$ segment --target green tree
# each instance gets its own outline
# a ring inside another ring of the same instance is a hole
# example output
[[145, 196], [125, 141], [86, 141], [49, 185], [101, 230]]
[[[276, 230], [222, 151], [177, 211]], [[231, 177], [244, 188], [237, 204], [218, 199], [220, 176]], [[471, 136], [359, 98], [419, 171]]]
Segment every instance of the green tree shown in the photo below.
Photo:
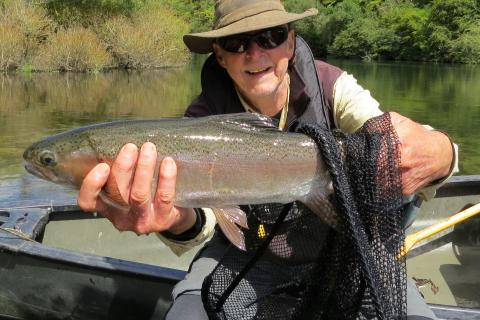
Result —
[[452, 41], [450, 54], [452, 61], [456, 62], [469, 63], [480, 63], [480, 21], [475, 21], [477, 22], [471, 24], [467, 31], [463, 33], [456, 39]]
[[471, 25], [479, 20], [479, 5], [476, 0], [434, 0], [432, 4], [429, 16], [426, 22], [423, 34], [426, 53], [431, 60], [440, 61], [452, 61], [452, 52], [454, 44], [463, 33], [468, 33]]
[[398, 3], [398, 1], [393, 0], [384, 2], [379, 9], [379, 18], [383, 27], [390, 30], [393, 34], [390, 52], [391, 59], [408, 60], [420, 60], [423, 54], [422, 31], [428, 16], [427, 10], [418, 8], [409, 2]]
[[480, 2], [476, 0], [350, 0], [324, 1], [302, 0], [298, 1], [290, 0], [285, 0], [284, 4], [288, 10], [299, 12], [309, 7], [316, 6], [320, 12], [318, 16], [297, 22], [296, 29], [309, 43], [316, 56], [323, 56], [327, 53], [342, 57], [383, 58], [401, 60], [421, 60], [474, 62], [478, 60], [476, 54], [477, 34], [477, 26], [480, 20]]
[[212, 27], [214, 18], [214, 0], [160, 0], [160, 2], [180, 15], [184, 20], [189, 22], [191, 31], [198, 32], [209, 30]]
[[294, 23], [294, 27], [297, 33], [305, 39], [309, 44], [315, 57], [326, 57], [328, 45], [332, 40], [332, 36], [327, 27], [329, 19], [324, 6], [317, 1], [313, 0], [287, 0], [282, 2], [288, 12], [302, 12], [310, 8], [316, 8], [319, 10], [319, 14], [310, 18], [298, 21]]
[[316, 57], [326, 57], [333, 42], [336, 36], [343, 30], [353, 21], [364, 16], [364, 14], [358, 0], [331, 1], [324, 5], [322, 1], [303, 0], [303, 1], [288, 0], [283, 2], [287, 10], [294, 12], [301, 12], [312, 7], [316, 7], [319, 11], [319, 15], [295, 22], [295, 27], [297, 31], [309, 44], [313, 52]]
[[393, 42], [395, 38], [394, 34], [388, 29], [382, 28], [378, 20], [371, 17], [365, 17], [356, 20], [349, 24], [346, 29], [339, 33], [335, 39], [331, 47], [331, 53], [336, 56], [345, 57], [351, 57], [360, 58], [367, 61], [381, 57], [388, 56]]

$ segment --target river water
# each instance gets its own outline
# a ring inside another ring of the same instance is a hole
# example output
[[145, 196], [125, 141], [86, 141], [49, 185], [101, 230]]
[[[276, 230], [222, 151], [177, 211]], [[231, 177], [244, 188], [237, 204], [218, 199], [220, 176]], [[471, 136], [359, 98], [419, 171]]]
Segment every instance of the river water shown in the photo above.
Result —
[[[27, 204], [75, 202], [75, 193], [27, 174], [23, 167], [22, 153], [27, 146], [40, 138], [72, 128], [96, 122], [124, 119], [142, 119], [181, 116], [188, 103], [200, 92], [199, 78], [202, 59], [195, 59], [192, 63], [182, 68], [137, 72], [114, 71], [100, 74], [43, 73], [7, 75], [0, 75], [0, 208]], [[460, 147], [460, 169], [462, 174], [478, 174], [480, 170], [480, 86], [480, 67], [461, 65], [397, 63], [367, 63], [340, 60], [331, 62], [356, 76], [359, 83], [370, 90], [386, 111], [395, 110], [418, 121], [448, 132]]]

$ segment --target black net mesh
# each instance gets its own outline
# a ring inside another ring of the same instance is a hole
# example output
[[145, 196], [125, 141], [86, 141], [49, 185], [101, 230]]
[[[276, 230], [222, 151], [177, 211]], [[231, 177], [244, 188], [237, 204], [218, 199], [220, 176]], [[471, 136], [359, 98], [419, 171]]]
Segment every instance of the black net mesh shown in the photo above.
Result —
[[338, 225], [333, 229], [328, 226], [316, 215], [301, 203], [297, 202], [285, 205], [270, 204], [247, 207], [249, 229], [245, 232], [247, 251], [243, 252], [231, 246], [212, 273], [205, 279], [202, 290], [203, 302], [210, 319], [406, 319], [406, 285], [405, 260], [400, 254], [404, 239], [402, 220], [402, 199], [399, 163], [398, 139], [390, 121], [390, 117], [388, 113], [370, 120], [355, 134], [348, 135], [310, 126], [303, 126], [298, 130], [314, 139], [331, 174], [335, 195], [331, 200], [338, 214]]

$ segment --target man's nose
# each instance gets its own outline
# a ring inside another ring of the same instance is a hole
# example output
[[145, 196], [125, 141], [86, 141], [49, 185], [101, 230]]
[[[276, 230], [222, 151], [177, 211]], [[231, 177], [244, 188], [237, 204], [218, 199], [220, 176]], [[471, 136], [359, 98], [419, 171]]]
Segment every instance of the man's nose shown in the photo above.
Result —
[[255, 41], [251, 41], [249, 45], [248, 50], [246, 50], [246, 56], [249, 58], [254, 58], [263, 54], [265, 49], [261, 48]]

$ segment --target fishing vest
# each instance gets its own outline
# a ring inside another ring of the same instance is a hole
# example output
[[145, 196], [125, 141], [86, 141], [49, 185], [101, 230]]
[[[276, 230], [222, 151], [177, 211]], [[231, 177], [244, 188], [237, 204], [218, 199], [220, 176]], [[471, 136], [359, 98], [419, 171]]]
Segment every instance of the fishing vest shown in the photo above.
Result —
[[[296, 45], [294, 57], [290, 62], [289, 70], [291, 81], [295, 81], [296, 77], [300, 78], [305, 85], [303, 94], [301, 95], [299, 103], [303, 105], [305, 109], [301, 115], [293, 116], [294, 119], [287, 120], [287, 124], [286, 128], [291, 132], [299, 124], [312, 124], [330, 129], [334, 129], [333, 114], [333, 87], [335, 82], [343, 71], [340, 69], [323, 62], [315, 61], [312, 52], [306, 43], [301, 37], [296, 36]], [[245, 111], [239, 99], [234, 87], [233, 82], [226, 70], [217, 63], [215, 56], [213, 54], [205, 61], [201, 74], [202, 95], [205, 99], [209, 109], [209, 114], [216, 114], [237, 113]], [[322, 69], [321, 74], [317, 73], [317, 65]], [[324, 88], [329, 88], [327, 96]], [[292, 105], [292, 96], [290, 102], [290, 109]], [[287, 118], [292, 118], [290, 112]]]
[[[242, 301], [264, 297], [273, 297], [279, 290], [290, 297], [285, 306], [290, 306], [291, 301], [298, 301], [296, 291], [303, 291], [303, 287], [308, 286], [309, 280], [309, 272], [302, 272], [311, 267], [322, 250], [330, 229], [326, 224], [300, 202], [295, 202], [288, 204], [272, 204], [241, 206], [247, 214], [249, 229], [244, 231], [247, 252], [243, 253], [232, 247], [226, 251], [213, 272], [205, 278], [202, 288], [202, 299], [210, 319], [225, 319], [230, 312], [241, 314], [258, 313], [256, 309], [271, 306], [270, 304], [230, 303], [238, 298]], [[333, 85], [342, 72], [341, 70], [322, 62], [315, 61], [310, 49], [303, 39], [297, 36], [294, 58], [290, 62], [289, 71], [291, 88], [286, 130], [293, 131], [306, 123], [328, 130], [333, 129]], [[201, 76], [202, 88], [203, 108], [208, 108], [208, 114], [240, 113], [245, 111], [239, 99], [230, 76], [217, 62], [213, 54], [204, 63]], [[309, 243], [309, 248], [289, 251], [289, 248], [296, 248], [303, 243]], [[289, 319], [287, 310], [280, 310], [279, 319]], [[278, 243], [285, 243], [279, 253], [276, 249]], [[271, 235], [275, 235], [271, 242], [265, 239]], [[301, 277], [292, 280], [292, 274]], [[323, 70], [320, 74], [317, 69]], [[232, 315], [232, 319], [238, 318]]]

